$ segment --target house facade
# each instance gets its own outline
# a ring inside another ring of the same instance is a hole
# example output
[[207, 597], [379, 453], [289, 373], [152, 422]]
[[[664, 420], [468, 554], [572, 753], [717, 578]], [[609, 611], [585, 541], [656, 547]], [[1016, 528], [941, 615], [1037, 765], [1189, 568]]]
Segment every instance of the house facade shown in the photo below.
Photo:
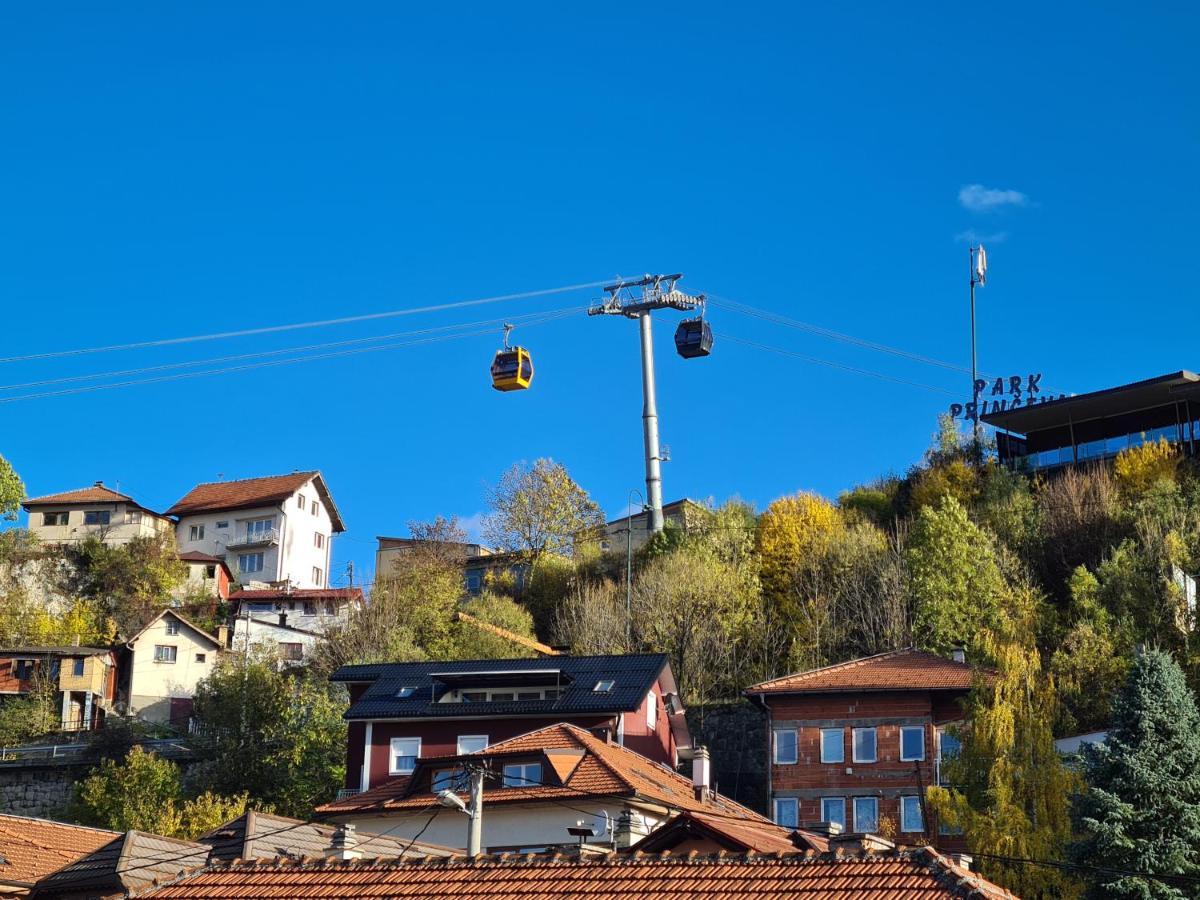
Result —
[[962, 703], [978, 674], [958, 653], [950, 659], [908, 648], [775, 679], [747, 689], [746, 694], [763, 708], [768, 718], [771, 813], [777, 823], [794, 828], [804, 823], [833, 822], [851, 833], [877, 833], [886, 819], [893, 824], [900, 843], [928, 842], [957, 849], [962, 840], [932, 821], [925, 807], [925, 791], [929, 786], [943, 784], [942, 761], [959, 750], [951, 727], [963, 719]]
[[107, 487], [100, 480], [90, 487], [27, 499], [21, 504], [28, 515], [28, 530], [44, 544], [69, 544], [95, 537], [108, 544], [124, 544], [137, 537], [151, 538], [173, 533], [173, 522], [165, 515], [157, 513], [138, 503], [131, 497]]
[[178, 558], [187, 566], [187, 575], [175, 592], [178, 598], [204, 596], [216, 600], [226, 600], [229, 596], [233, 580], [232, 573], [223, 558], [210, 554], [194, 551], [185, 551], [178, 554]]
[[129, 713], [149, 721], [168, 723], [183, 728], [191, 716], [193, 698], [197, 684], [211, 673], [216, 665], [219, 652], [224, 649], [219, 639], [196, 626], [172, 609], [161, 612], [127, 643], [121, 692]]
[[[518, 593], [524, 588], [529, 572], [529, 564], [525, 554], [499, 551], [477, 543], [465, 542], [437, 544], [459, 562], [463, 572], [463, 584], [465, 595], [476, 596], [481, 594], [491, 578], [502, 578], [510, 581], [513, 589]], [[409, 553], [424, 542], [417, 539], [377, 536], [376, 577], [381, 580], [393, 573], [397, 564]]]
[[215, 556], [225, 561], [237, 582], [243, 586], [255, 582], [305, 589], [318, 589], [328, 587], [332, 536], [346, 529], [319, 471], [197, 485], [166, 512], [177, 517], [176, 534], [180, 552]]
[[365, 791], [411, 771], [417, 760], [479, 751], [491, 745], [558, 722], [568, 722], [674, 768], [680, 751], [692, 745], [675, 681], [665, 654], [637, 654], [620, 656], [557, 656], [550, 658], [451, 661], [344, 666], [331, 677], [349, 689], [346, 791]]
[[55, 724], [59, 729], [69, 731], [101, 728], [105, 718], [113, 708], [117, 697], [117, 655], [109, 648], [67, 646], [13, 648], [0, 651], [0, 695], [21, 695], [31, 693], [41, 675], [57, 690], [57, 700], [61, 709], [61, 720]]
[[[626, 554], [629, 541], [634, 552], [644, 546], [651, 536], [648, 526], [649, 512], [641, 512], [605, 522], [600, 540], [600, 549], [604, 552]], [[686, 532], [712, 514], [707, 505], [691, 499], [685, 498], [664, 505], [662, 510], [665, 523]]]

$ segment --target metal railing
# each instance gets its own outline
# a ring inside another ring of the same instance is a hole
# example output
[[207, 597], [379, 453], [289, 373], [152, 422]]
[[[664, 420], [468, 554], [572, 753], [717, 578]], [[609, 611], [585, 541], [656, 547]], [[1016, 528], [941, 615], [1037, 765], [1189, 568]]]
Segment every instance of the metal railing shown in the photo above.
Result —
[[225, 545], [229, 549], [233, 549], [257, 546], [264, 546], [279, 543], [280, 538], [278, 529], [273, 528], [267, 530], [248, 532], [234, 537]]

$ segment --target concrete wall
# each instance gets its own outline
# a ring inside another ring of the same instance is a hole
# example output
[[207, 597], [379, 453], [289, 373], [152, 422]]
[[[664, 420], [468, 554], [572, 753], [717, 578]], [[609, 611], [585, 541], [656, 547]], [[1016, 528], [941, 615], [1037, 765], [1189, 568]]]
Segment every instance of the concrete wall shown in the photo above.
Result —
[[[172, 522], [124, 502], [110, 503], [62, 504], [39, 506], [29, 512], [29, 530], [44, 543], [69, 543], [81, 541], [91, 536], [102, 538], [106, 544], [125, 544], [135, 537], [152, 537], [158, 534], [171, 533]], [[85, 525], [85, 513], [89, 511], [108, 511], [110, 519], [109, 525]], [[44, 526], [44, 514], [65, 512], [69, 515], [67, 525]]]

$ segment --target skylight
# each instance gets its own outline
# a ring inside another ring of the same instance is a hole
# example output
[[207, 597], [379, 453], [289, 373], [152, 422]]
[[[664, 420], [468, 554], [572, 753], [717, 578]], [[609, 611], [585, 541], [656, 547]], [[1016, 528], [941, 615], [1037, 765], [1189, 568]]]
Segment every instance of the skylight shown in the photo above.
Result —
[[593, 693], [611, 693], [614, 687], [615, 683], [613, 680], [599, 680], [593, 688]]
[[400, 687], [395, 696], [400, 699], [404, 699], [412, 696], [415, 691], [415, 687], [410, 686]]

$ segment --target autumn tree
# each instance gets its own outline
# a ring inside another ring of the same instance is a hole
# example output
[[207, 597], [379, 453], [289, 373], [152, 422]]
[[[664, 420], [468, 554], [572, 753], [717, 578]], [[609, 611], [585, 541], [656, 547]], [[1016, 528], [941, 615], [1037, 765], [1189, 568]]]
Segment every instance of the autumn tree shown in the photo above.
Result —
[[121, 545], [107, 544], [93, 535], [78, 543], [65, 546], [61, 552], [66, 563], [61, 572], [61, 590], [65, 595], [91, 601], [114, 621], [119, 634], [129, 637], [141, 629], [158, 610], [170, 604], [172, 591], [186, 579], [187, 565], [178, 559], [178, 549], [172, 534], [164, 534], [156, 537], [138, 536]]
[[17, 473], [6, 459], [0, 454], [0, 520], [15, 521], [18, 515], [20, 504], [25, 495], [24, 485]]
[[[1075, 813], [1084, 836], [1072, 849], [1075, 860], [1091, 868], [1089, 897], [1168, 898], [1193, 897], [1200, 878], [1200, 711], [1178, 665], [1163, 651], [1151, 650], [1137, 653], [1128, 677], [1113, 702], [1113, 718], [1105, 742], [1085, 746], [1082, 751], [1083, 773], [1088, 787], [1077, 797]], [[1161, 880], [1121, 874], [1121, 870], [1166, 876]]]
[[484, 534], [495, 547], [524, 555], [534, 570], [544, 554], [569, 552], [578, 540], [604, 524], [603, 515], [586, 491], [571, 478], [565, 467], [549, 459], [537, 459], [531, 467], [520, 463], [511, 467], [488, 493], [488, 501], [491, 512], [484, 523]]
[[1141, 496], [1157, 483], [1165, 481], [1174, 482], [1181, 463], [1181, 455], [1177, 447], [1161, 438], [1157, 441], [1144, 443], [1121, 451], [1113, 461], [1113, 474], [1122, 495], [1131, 498]]
[[461, 610], [469, 619], [457, 618], [453, 633], [454, 657], [461, 659], [498, 659], [534, 656], [532, 649], [491, 631], [485, 626], [491, 625], [523, 638], [536, 640], [533, 627], [533, 617], [527, 609], [510, 598], [487, 592], [466, 602]]

